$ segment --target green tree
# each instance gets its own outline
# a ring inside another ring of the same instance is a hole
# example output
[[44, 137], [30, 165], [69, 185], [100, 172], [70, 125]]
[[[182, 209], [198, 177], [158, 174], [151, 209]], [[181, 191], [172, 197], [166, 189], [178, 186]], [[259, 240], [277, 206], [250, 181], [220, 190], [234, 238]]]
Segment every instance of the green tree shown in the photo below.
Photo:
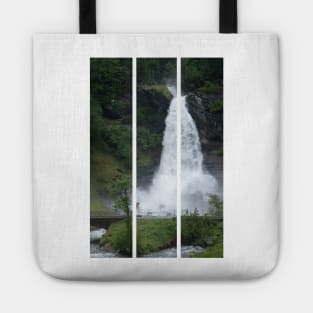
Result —
[[125, 125], [118, 123], [114, 123], [106, 127], [105, 135], [107, 144], [111, 147], [116, 157], [123, 162], [126, 168], [131, 168], [131, 152], [132, 146], [131, 148], [132, 136], [131, 128], [129, 125]]
[[182, 234], [182, 243], [186, 245], [192, 245], [207, 246], [207, 242], [209, 238], [210, 234], [209, 219], [208, 215], [200, 216], [197, 208], [192, 211], [186, 211], [182, 216], [182, 221], [181, 219], [182, 224], [181, 228]]
[[114, 206], [115, 209], [122, 210], [126, 215], [126, 231], [125, 244], [128, 248], [130, 256], [131, 255], [132, 245], [132, 238], [131, 215], [131, 203], [129, 193], [130, 195], [131, 183], [131, 177], [128, 175], [123, 175], [114, 181], [114, 182], [111, 186], [111, 194], [112, 194], [116, 196], [116, 200]]
[[220, 58], [182, 58], [182, 88], [184, 93], [199, 91], [206, 92], [221, 93], [223, 84], [223, 60]]
[[176, 79], [176, 58], [145, 58], [143, 59], [137, 59], [137, 73], [138, 85], [164, 84], [168, 81]]
[[216, 195], [210, 195], [209, 202], [208, 200], [209, 210], [211, 212], [213, 212], [214, 216], [219, 217], [223, 217], [223, 201]]

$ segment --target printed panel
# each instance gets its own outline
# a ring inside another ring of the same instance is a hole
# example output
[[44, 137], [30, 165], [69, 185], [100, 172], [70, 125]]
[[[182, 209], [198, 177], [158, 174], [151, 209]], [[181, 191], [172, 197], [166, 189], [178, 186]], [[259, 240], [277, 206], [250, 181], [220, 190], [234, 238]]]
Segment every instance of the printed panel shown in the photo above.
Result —
[[91, 58], [90, 63], [90, 257], [98, 258], [132, 257], [131, 189], [132, 183], [131, 175], [132, 171], [132, 58]]
[[189, 257], [208, 258], [223, 258], [223, 252], [223, 59], [203, 58], [182, 58], [181, 63], [181, 78], [182, 84], [181, 111], [181, 203], [182, 207], [181, 228], [181, 254], [183, 258]]
[[176, 202], [177, 196], [177, 103], [176, 83], [177, 62], [175, 58], [170, 59], [162, 58], [144, 59], [137, 59], [137, 256], [149, 258], [176, 258], [177, 224], [176, 218], [177, 208]]

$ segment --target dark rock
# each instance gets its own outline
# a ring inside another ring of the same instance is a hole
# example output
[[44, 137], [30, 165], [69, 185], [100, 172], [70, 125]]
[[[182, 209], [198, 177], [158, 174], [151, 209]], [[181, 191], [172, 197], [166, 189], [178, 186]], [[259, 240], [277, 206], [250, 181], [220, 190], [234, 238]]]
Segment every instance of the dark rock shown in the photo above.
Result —
[[[155, 134], [163, 138], [163, 134], [165, 129], [165, 121], [171, 101], [173, 96], [165, 85], [139, 85], [137, 92], [137, 123], [138, 127], [146, 128], [151, 134]], [[138, 172], [138, 185], [142, 187], [145, 186], [150, 186], [153, 176], [159, 165], [162, 150], [162, 146], [161, 144], [148, 151], [144, 151], [146, 164], [138, 164], [137, 174]]]
[[103, 248], [104, 251], [108, 252], [112, 252], [113, 250], [113, 249], [110, 243], [106, 243]]
[[187, 103], [188, 109], [190, 113], [195, 121], [199, 132], [201, 143], [205, 145], [211, 142], [223, 142], [223, 109], [219, 110], [215, 108], [217, 102], [223, 100], [222, 95], [206, 95], [198, 96], [194, 94], [189, 94], [187, 97]]
[[[137, 94], [138, 104], [137, 108], [138, 114], [137, 120], [139, 125], [148, 128], [151, 132], [156, 133], [163, 134], [165, 127], [165, 120], [168, 111], [169, 105], [173, 97], [169, 91], [166, 86], [160, 85], [154, 85], [150, 86], [139, 86]], [[143, 114], [144, 118], [141, 118], [141, 111]]]
[[131, 98], [129, 97], [125, 97], [120, 99], [114, 100], [112, 100], [111, 103], [106, 103], [108, 102], [103, 103], [102, 107], [103, 113], [108, 119], [121, 119], [126, 117], [124, 116], [130, 116], [132, 112], [132, 105]]

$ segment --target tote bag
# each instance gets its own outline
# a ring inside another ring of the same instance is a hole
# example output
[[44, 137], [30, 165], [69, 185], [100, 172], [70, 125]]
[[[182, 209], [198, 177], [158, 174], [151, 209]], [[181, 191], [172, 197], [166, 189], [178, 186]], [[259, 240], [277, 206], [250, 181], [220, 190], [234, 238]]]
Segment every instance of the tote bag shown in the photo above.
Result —
[[36, 35], [34, 41], [34, 134], [33, 142], [34, 232], [36, 257], [42, 271], [57, 278], [76, 280], [182, 280], [251, 279], [263, 276], [274, 268], [278, 257], [279, 235], [279, 52], [277, 36], [272, 34], [237, 34], [237, 4], [235, 0], [220, 0], [220, 34], [96, 34], [95, 1], [80, 1], [80, 34]]

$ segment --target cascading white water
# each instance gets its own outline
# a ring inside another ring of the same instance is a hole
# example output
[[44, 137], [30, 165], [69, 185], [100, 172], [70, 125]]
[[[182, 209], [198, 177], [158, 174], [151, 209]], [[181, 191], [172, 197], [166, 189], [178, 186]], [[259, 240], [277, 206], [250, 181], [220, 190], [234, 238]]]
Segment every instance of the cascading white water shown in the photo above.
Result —
[[[177, 122], [177, 114], [176, 110], [177, 104], [176, 89], [172, 87], [167, 87], [174, 97], [171, 101], [165, 123], [165, 128], [163, 140], [163, 149], [161, 155], [160, 165], [153, 178], [151, 186], [146, 190], [138, 189], [138, 200], [139, 204], [138, 213], [142, 215], [165, 216], [176, 215], [176, 205], [177, 165], [177, 130], [176, 126]], [[201, 214], [208, 213], [208, 202], [209, 194], [217, 192], [217, 183], [214, 177], [212, 176], [203, 169], [203, 158], [198, 131], [194, 122], [186, 106], [186, 97], [181, 97], [181, 130], [182, 134], [181, 141], [181, 189], [182, 211], [188, 209], [193, 211], [196, 207]]]
[[181, 196], [182, 210], [183, 212], [187, 210], [192, 211], [197, 208], [200, 214], [212, 213], [208, 211], [208, 205], [209, 195], [218, 193], [218, 185], [216, 179], [203, 168], [203, 157], [199, 135], [196, 125], [191, 115], [188, 110], [186, 103], [186, 96], [181, 97], [181, 176]]
[[176, 163], [177, 155], [177, 131], [176, 127], [177, 121], [176, 113], [177, 101], [175, 88], [168, 87], [174, 97], [170, 104], [165, 122], [165, 129], [163, 139], [163, 147], [161, 155], [160, 164], [158, 169], [155, 173], [151, 185], [148, 190], [143, 190], [139, 189], [137, 195], [139, 204], [138, 213], [144, 215], [164, 216], [171, 215], [176, 215], [176, 208], [177, 162]]

